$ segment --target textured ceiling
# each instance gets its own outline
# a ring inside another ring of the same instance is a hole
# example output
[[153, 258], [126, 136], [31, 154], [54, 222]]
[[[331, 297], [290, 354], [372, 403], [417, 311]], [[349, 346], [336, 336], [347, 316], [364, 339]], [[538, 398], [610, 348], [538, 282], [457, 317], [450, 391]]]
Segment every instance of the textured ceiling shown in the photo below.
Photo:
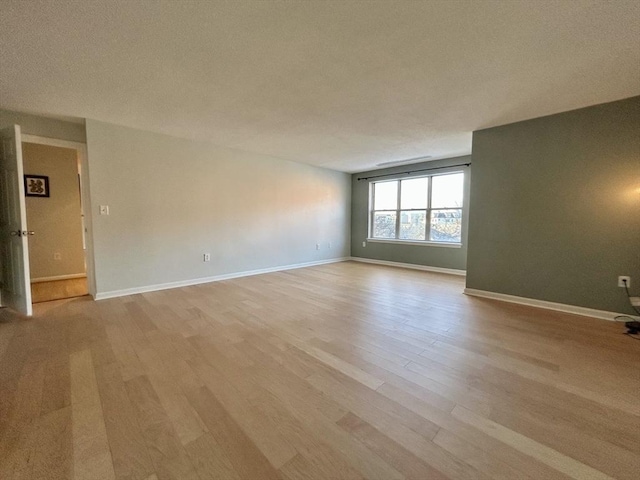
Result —
[[155, 1], [50, 1], [0, 0], [0, 104], [3, 108], [94, 119], [185, 137], [344, 171], [366, 170], [384, 162], [430, 155], [434, 159], [470, 153], [471, 131], [640, 94], [640, 1], [592, 1], [576, 0], [426, 1]]

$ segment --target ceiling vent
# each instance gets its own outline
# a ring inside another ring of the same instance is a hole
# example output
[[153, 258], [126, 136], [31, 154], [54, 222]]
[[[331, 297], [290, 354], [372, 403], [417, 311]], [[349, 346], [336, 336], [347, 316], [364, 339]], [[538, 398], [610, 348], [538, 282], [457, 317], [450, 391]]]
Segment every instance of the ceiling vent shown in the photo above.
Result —
[[375, 166], [382, 167], [392, 166], [410, 163], [415, 163], [419, 161], [421, 161], [428, 160], [432, 158], [432, 156], [420, 156], [422, 157], [409, 158], [411, 159], [398, 160], [390, 161], [379, 163]]

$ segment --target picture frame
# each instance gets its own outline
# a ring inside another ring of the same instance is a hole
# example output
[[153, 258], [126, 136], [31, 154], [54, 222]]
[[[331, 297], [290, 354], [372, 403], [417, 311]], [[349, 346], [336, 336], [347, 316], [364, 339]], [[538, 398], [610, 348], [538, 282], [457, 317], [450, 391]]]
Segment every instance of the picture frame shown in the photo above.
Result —
[[45, 197], [45, 198], [50, 196], [49, 181], [49, 177], [40, 175], [30, 175], [24, 174], [24, 180], [25, 196], [30, 197]]

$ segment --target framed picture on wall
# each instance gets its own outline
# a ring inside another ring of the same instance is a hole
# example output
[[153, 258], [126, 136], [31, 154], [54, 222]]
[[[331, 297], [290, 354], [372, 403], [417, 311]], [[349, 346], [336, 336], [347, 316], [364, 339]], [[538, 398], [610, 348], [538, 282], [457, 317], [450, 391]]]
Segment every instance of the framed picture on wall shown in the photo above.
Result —
[[49, 176], [33, 175], [24, 175], [25, 196], [34, 197], [50, 197], [49, 184]]

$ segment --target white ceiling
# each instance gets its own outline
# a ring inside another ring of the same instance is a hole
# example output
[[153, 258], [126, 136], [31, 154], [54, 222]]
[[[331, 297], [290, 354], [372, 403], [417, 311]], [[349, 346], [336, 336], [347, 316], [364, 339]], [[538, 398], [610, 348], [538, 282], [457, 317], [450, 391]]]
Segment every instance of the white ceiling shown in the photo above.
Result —
[[378, 163], [430, 155], [434, 159], [470, 153], [471, 131], [640, 94], [640, 3], [636, 0], [595, 1], [575, 0], [317, 1], [198, 1], [194, 0], [58, 1], [0, 0], [0, 106], [10, 109], [95, 119], [182, 137], [204, 139], [217, 144], [349, 172], [374, 168]]

